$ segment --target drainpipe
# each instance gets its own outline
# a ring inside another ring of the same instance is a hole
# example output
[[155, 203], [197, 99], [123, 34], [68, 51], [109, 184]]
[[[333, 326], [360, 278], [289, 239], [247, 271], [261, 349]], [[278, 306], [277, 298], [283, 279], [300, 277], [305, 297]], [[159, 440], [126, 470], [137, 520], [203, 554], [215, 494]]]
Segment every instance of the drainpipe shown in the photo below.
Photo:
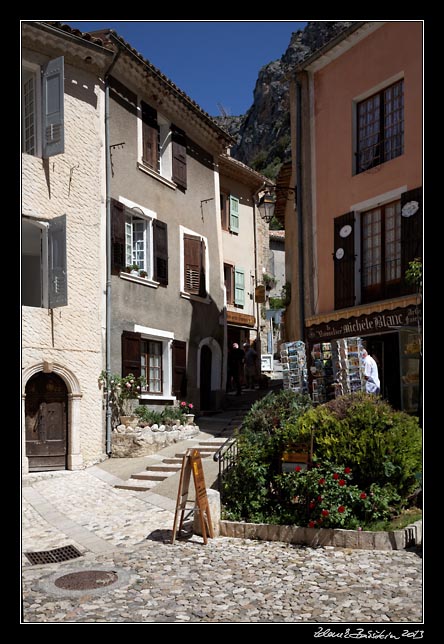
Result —
[[304, 341], [305, 333], [304, 276], [303, 238], [303, 226], [302, 207], [303, 203], [302, 196], [302, 143], [301, 139], [302, 125], [302, 118], [301, 107], [302, 103], [301, 84], [297, 79], [296, 84], [296, 103], [297, 107], [296, 122], [296, 201], [298, 232], [298, 275], [299, 297], [300, 331], [300, 339]]
[[[110, 185], [111, 177], [110, 139], [109, 128], [109, 75], [117, 60], [120, 55], [120, 49], [118, 49], [104, 77], [105, 83], [105, 143], [106, 165], [106, 366], [107, 382], [109, 382], [111, 374], [111, 193]], [[111, 431], [112, 433], [111, 421], [112, 411], [108, 386], [105, 400], [106, 406], [106, 452], [109, 457], [111, 454]]]

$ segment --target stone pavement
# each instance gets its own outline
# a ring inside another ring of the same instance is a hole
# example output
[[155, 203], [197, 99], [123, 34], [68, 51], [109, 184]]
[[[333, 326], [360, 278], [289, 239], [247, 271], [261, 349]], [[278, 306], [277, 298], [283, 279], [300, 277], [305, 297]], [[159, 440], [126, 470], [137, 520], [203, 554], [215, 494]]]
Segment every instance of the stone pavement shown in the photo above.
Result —
[[[309, 548], [276, 542], [263, 542], [221, 537], [210, 539], [204, 546], [202, 538], [189, 532], [171, 544], [175, 499], [170, 490], [160, 494], [158, 487], [143, 493], [114, 488], [115, 481], [130, 476], [131, 466], [117, 463], [113, 472], [112, 462], [131, 459], [112, 459], [87, 470], [31, 474], [24, 478], [22, 490], [22, 517], [23, 623], [286, 623], [311, 624], [314, 631], [321, 624], [363, 624], [370, 629], [373, 623], [387, 625], [387, 633], [393, 623], [417, 624], [422, 622], [422, 557], [419, 551], [371, 551], [336, 548]], [[114, 571], [114, 582], [106, 586], [83, 590], [61, 588], [59, 579], [70, 572]], [[83, 555], [65, 562], [31, 565], [24, 553], [49, 550], [74, 545]], [[210, 419], [199, 419], [199, 426], [205, 426], [203, 437], [230, 434], [235, 416], [233, 412]], [[141, 470], [138, 462], [133, 471]]]

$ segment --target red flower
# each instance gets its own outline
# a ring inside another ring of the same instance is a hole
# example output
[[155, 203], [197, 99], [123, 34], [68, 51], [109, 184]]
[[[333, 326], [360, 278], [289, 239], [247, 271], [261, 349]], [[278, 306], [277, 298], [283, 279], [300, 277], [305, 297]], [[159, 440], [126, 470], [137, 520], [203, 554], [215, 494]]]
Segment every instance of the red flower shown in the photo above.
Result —
[[309, 521], [308, 527], [313, 528], [315, 527], [316, 521]]
[[296, 466], [295, 469], [296, 473], [297, 472], [301, 471], [301, 467], [300, 466]]
[[311, 501], [313, 502], [310, 502], [309, 507], [309, 509], [313, 509], [315, 506], [316, 505], [315, 502]]
[[325, 509], [323, 509], [321, 513], [323, 517], [324, 516], [329, 516], [329, 511]]
[[318, 523], [321, 524], [323, 523], [323, 521], [322, 517], [318, 519]]
[[320, 494], [317, 498], [317, 499], [320, 503], [323, 499], [323, 498]]
[[360, 495], [360, 498], [363, 499], [367, 498], [367, 494], [364, 492], [363, 491]]
[[351, 473], [351, 469], [350, 467], [347, 467], [344, 469], [344, 473], [347, 474]]
[[340, 486], [344, 486], [346, 483], [347, 482], [343, 479], [340, 479], [342, 480], [338, 480], [340, 481], [338, 482]]
[[341, 506], [338, 507], [338, 511], [339, 513], [343, 513], [345, 511], [345, 507], [341, 505]]
[[339, 478], [339, 474], [338, 473], [334, 473], [333, 475], [333, 479], [337, 480]]
[[324, 485], [325, 483], [325, 478], [320, 478], [322, 479], [319, 479], [318, 483], [321, 485]]

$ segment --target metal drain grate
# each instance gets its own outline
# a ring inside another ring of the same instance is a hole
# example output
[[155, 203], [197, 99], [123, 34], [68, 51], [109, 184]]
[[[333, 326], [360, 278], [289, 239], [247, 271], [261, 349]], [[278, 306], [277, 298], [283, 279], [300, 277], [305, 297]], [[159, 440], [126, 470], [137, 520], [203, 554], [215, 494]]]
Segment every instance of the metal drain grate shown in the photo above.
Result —
[[70, 544], [69, 546], [59, 548], [47, 551], [31, 552], [24, 553], [32, 565], [62, 562], [82, 556], [82, 553]]

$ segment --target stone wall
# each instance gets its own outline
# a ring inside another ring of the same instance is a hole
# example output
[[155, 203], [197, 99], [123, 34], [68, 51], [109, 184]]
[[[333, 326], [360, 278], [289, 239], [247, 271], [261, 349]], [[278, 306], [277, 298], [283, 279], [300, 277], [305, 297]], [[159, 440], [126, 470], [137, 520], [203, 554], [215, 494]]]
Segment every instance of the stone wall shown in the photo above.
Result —
[[[104, 365], [103, 353], [105, 326], [105, 204], [103, 90], [93, 74], [65, 64], [65, 152], [46, 160], [22, 153], [22, 213], [29, 218], [46, 221], [66, 214], [67, 228], [68, 305], [52, 310], [25, 306], [22, 310], [22, 366], [24, 371], [23, 394], [30, 375], [42, 370], [44, 361], [60, 365], [59, 373], [68, 386], [68, 451], [76, 444], [77, 453], [68, 458], [68, 468], [73, 469], [90, 465], [103, 459], [105, 448], [102, 396], [96, 381]], [[22, 55], [27, 61], [41, 66], [54, 56], [49, 49], [46, 55], [25, 48]], [[70, 396], [73, 392], [73, 381], [78, 383], [75, 415], [72, 409]]]

